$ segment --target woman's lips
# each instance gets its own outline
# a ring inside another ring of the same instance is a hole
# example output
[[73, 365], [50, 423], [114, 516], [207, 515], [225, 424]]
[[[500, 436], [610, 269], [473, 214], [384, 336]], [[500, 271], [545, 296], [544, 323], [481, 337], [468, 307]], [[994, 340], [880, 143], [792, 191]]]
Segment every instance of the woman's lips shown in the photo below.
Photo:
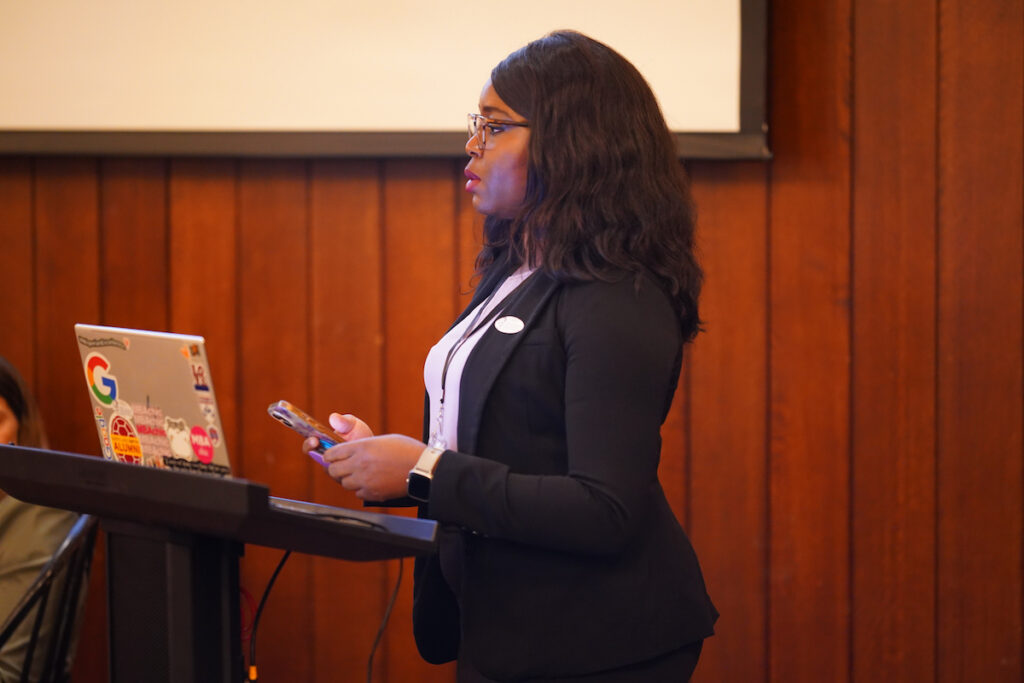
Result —
[[480, 178], [476, 175], [467, 169], [464, 172], [464, 174], [467, 179], [465, 190], [471, 193], [480, 182]]

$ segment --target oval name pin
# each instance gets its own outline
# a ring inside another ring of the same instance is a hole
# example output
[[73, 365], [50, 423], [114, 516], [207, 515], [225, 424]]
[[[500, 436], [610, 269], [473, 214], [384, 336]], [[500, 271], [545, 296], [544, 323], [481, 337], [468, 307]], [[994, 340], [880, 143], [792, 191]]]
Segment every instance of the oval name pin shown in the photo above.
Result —
[[494, 324], [495, 328], [499, 331], [506, 334], [515, 334], [523, 330], [525, 326], [523, 321], [517, 317], [513, 316], [504, 316], [496, 320]]

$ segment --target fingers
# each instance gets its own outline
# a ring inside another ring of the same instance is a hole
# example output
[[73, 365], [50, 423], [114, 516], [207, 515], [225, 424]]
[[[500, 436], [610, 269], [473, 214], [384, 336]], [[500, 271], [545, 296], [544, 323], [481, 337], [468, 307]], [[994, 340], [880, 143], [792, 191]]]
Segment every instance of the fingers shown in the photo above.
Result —
[[350, 464], [343, 460], [343, 461], [328, 462], [328, 471], [329, 475], [344, 487], [351, 490], [358, 487], [358, 481], [359, 477], [355, 476], [354, 471]]
[[323, 456], [325, 461], [330, 464], [336, 462], [346, 460], [352, 456], [356, 448], [347, 442], [343, 442], [331, 447], [324, 451]]
[[[329, 422], [332, 428], [348, 442], [372, 437], [373, 433], [366, 423], [352, 414], [346, 414], [332, 413], [329, 417]], [[309, 437], [304, 440], [302, 446], [304, 452], [320, 464], [325, 467], [342, 456], [336, 453], [332, 458], [327, 458], [321, 453], [323, 446], [320, 440], [315, 437]]]
[[358, 419], [349, 414], [343, 415], [336, 413], [331, 413], [328, 419], [330, 426], [339, 434], [348, 437], [349, 433], [355, 428]]
[[351, 414], [330, 413], [329, 422], [332, 428], [339, 434], [345, 437], [347, 441], [371, 437], [373, 436], [373, 432], [364, 421]]
[[343, 444], [330, 448], [324, 453], [325, 464], [329, 475], [339, 483], [343, 488], [356, 492], [357, 497], [367, 500], [367, 492], [363, 490], [366, 485], [367, 472], [364, 464], [360, 464], [355, 456], [355, 449], [347, 448]]

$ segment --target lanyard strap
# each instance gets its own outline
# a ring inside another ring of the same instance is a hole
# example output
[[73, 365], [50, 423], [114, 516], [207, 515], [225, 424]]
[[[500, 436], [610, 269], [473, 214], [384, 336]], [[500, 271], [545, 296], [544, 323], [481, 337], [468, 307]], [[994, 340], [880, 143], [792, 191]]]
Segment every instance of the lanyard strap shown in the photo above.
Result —
[[447, 373], [451, 362], [456, 352], [464, 345], [467, 340], [488, 324], [509, 306], [514, 294], [518, 293], [523, 283], [530, 277], [528, 275], [510, 292], [486, 316], [482, 315], [501, 287], [501, 285], [496, 286], [480, 306], [469, 324], [457, 340], [447, 352], [442, 370], [438, 412], [435, 430], [430, 436], [430, 441], [429, 445], [444, 449], [447, 445], [443, 435], [444, 402]]

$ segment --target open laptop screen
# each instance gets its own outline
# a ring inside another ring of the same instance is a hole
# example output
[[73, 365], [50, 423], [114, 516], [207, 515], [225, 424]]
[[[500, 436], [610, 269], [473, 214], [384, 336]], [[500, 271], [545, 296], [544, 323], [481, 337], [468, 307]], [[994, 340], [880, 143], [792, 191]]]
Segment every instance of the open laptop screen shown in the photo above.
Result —
[[75, 331], [92, 412], [104, 457], [111, 460], [220, 476], [230, 476], [231, 468], [203, 337], [96, 325], [76, 324]]

